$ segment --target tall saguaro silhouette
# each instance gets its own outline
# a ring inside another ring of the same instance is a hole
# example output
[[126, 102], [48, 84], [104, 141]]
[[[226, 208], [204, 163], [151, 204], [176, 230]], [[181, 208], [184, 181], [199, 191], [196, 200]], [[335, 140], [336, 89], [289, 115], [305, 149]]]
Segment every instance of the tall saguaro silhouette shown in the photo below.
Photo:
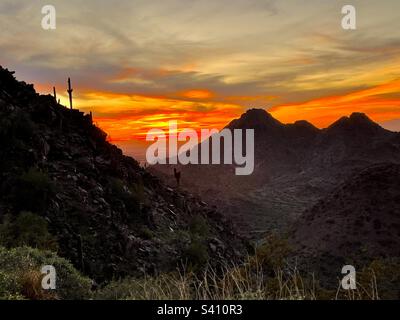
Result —
[[68, 90], [67, 90], [69, 97], [70, 107], [71, 111], [73, 107], [72, 102], [72, 94], [73, 90], [71, 86], [71, 82], [69, 77], [68, 80]]
[[181, 186], [180, 185], [181, 173], [179, 170], [178, 172], [176, 168], [174, 168], [174, 176], [177, 182], [177, 187]]

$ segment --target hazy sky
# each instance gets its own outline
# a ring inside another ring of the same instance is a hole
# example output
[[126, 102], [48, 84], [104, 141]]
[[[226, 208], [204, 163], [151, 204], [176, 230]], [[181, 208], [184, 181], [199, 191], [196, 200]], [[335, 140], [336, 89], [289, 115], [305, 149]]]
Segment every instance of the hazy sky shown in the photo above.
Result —
[[[115, 141], [140, 137], [148, 128], [164, 126], [168, 119], [178, 119], [182, 125], [193, 127], [220, 127], [250, 107], [263, 107], [284, 123], [305, 118], [321, 128], [341, 116], [356, 111], [366, 112], [372, 119], [399, 129], [400, 109], [400, 0], [356, 0], [344, 1], [322, 0], [117, 0], [63, 0], [30, 1], [26, 0], [0, 0], [0, 64], [16, 71], [18, 79], [34, 83], [37, 90], [50, 93], [54, 84], [65, 102], [66, 77], [71, 76], [75, 92], [75, 104], [85, 111], [93, 110], [97, 121]], [[57, 30], [48, 31], [41, 29], [41, 7], [47, 4], [55, 5], [57, 15]], [[357, 30], [351, 31], [341, 29], [341, 7], [346, 4], [354, 5], [357, 11]]]

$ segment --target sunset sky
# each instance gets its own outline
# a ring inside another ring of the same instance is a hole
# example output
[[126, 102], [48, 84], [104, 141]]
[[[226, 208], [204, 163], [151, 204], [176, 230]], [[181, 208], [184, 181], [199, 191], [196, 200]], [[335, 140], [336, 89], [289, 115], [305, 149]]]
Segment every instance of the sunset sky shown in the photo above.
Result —
[[[374, 120], [393, 130], [400, 130], [400, 0], [363, 0], [339, 1], [317, 0], [119, 0], [51, 1], [0, 0], [0, 65], [16, 71], [17, 78], [34, 84], [40, 93], [51, 93], [54, 84], [63, 103], [67, 104], [66, 95], [66, 80], [69, 75], [73, 81], [75, 106], [86, 112], [93, 111], [96, 121], [110, 136], [112, 141], [127, 146], [134, 140], [143, 139], [150, 128], [163, 128], [169, 120], [178, 120], [180, 126], [192, 128], [220, 128], [252, 106], [264, 108], [284, 123], [304, 118], [319, 127], [325, 127], [338, 118], [356, 111], [365, 112]], [[357, 30], [350, 31], [341, 29], [341, 7], [346, 4], [355, 5], [357, 12]], [[41, 7], [47, 4], [53, 4], [57, 11], [57, 29], [49, 31], [41, 29]]]

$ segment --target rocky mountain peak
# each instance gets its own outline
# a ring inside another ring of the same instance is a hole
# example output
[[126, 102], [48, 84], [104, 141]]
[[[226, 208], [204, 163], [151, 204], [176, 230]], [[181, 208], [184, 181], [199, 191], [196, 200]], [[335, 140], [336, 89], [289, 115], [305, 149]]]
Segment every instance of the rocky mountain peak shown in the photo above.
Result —
[[261, 129], [276, 128], [283, 127], [283, 124], [277, 120], [269, 113], [263, 109], [257, 109], [253, 108], [248, 110], [238, 119], [233, 120], [227, 127], [231, 129], [239, 129], [254, 128]]
[[352, 132], [359, 132], [364, 134], [375, 133], [383, 133], [387, 131], [380, 126], [369, 118], [366, 114], [358, 112], [353, 112], [349, 117], [347, 116], [342, 117], [327, 128], [327, 131], [338, 133], [343, 132], [341, 133]]

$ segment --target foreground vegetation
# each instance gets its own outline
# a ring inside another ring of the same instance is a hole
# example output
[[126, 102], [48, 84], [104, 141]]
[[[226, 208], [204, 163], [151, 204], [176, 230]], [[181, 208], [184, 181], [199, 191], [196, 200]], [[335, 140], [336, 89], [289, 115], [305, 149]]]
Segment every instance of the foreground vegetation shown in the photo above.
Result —
[[[170, 299], [187, 300], [191, 299], [220, 300], [254, 299], [261, 300], [279, 299], [283, 300], [346, 299], [399, 299], [400, 279], [400, 259], [378, 259], [363, 268], [357, 275], [357, 290], [341, 290], [339, 277], [335, 286], [320, 282], [318, 278], [311, 273], [299, 270], [292, 257], [290, 248], [285, 240], [272, 235], [250, 256], [239, 264], [227, 264], [212, 268], [207, 246], [203, 242], [210, 232], [206, 222], [198, 218], [191, 221], [188, 232], [191, 244], [186, 251], [185, 259], [173, 272], [137, 278], [129, 277], [98, 284], [82, 274], [67, 260], [57, 255], [58, 247], [57, 239], [49, 232], [46, 219], [22, 208], [17, 216], [5, 215], [0, 224], [0, 299], [112, 299], [127, 300]], [[29, 188], [36, 194], [28, 200], [39, 201], [36, 209], [40, 211], [42, 197], [38, 197], [38, 190], [51, 189], [45, 176], [31, 171], [20, 180], [26, 183], [39, 180], [44, 187], [40, 189]], [[44, 275], [40, 272], [43, 265], [53, 265], [57, 273], [56, 290], [43, 290], [41, 284]]]
[[[250, 257], [247, 262], [239, 266], [226, 267], [222, 274], [208, 267], [200, 276], [191, 272], [187, 273], [181, 272], [160, 275], [156, 277], [146, 277], [138, 279], [128, 278], [112, 282], [94, 293], [94, 299], [121, 300], [250, 300], [365, 300], [398, 299], [399, 271], [399, 263], [391, 264], [388, 268], [380, 261], [376, 261], [364, 269], [358, 274], [357, 289], [353, 290], [343, 290], [338, 280], [336, 288], [325, 289], [312, 275], [304, 275], [297, 268], [277, 269], [267, 275], [260, 261]], [[390, 272], [395, 271], [395, 275]]]
[[[297, 268], [286, 265], [280, 265], [279, 257], [273, 252], [267, 257], [260, 253], [248, 258], [243, 264], [234, 266], [226, 266], [217, 270], [207, 266], [202, 272], [192, 271], [190, 266], [183, 265], [174, 272], [152, 276], [145, 276], [141, 278], [126, 278], [112, 281], [94, 289], [91, 279], [81, 275], [67, 260], [59, 257], [53, 252], [25, 247], [9, 249], [0, 246], [0, 299], [116, 299], [120, 300], [175, 299], [181, 300], [198, 299], [211, 300], [242, 299], [269, 300], [274, 299], [287, 300], [346, 299], [398, 299], [398, 291], [400, 278], [399, 263], [394, 261], [375, 261], [370, 265], [357, 274], [357, 289], [346, 291], [341, 289], [339, 282], [336, 288], [323, 288], [313, 275], [301, 273]], [[49, 264], [57, 269], [57, 290], [42, 290], [41, 285], [41, 280], [43, 276], [40, 272], [41, 266]], [[269, 258], [278, 259], [273, 261]]]
[[[83, 299], [90, 298], [91, 294], [91, 280], [83, 276], [66, 260], [57, 256], [55, 253], [27, 247], [23, 247], [8, 249], [0, 246], [0, 299], [78, 299]], [[40, 273], [42, 265], [51, 265], [55, 267], [57, 273], [56, 282], [57, 290], [43, 290], [41, 285], [43, 274]]]

